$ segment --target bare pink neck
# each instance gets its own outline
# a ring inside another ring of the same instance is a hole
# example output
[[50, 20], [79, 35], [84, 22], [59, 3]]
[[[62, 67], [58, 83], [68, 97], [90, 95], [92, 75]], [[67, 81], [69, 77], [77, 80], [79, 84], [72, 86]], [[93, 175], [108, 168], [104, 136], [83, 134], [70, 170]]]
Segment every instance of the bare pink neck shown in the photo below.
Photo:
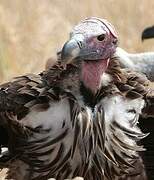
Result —
[[104, 60], [92, 61], [93, 60], [86, 62], [88, 61], [83, 62], [82, 66], [81, 79], [86, 87], [90, 89], [93, 93], [96, 93], [100, 87], [101, 85], [101, 78], [102, 74], [106, 71], [107, 67], [108, 67], [109, 59]]

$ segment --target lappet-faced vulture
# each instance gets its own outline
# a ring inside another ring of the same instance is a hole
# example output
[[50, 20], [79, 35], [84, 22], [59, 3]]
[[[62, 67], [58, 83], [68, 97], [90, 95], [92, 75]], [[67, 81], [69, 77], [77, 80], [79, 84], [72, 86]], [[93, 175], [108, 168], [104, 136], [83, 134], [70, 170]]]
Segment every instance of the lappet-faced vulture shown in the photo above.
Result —
[[103, 19], [92, 17], [82, 21], [74, 27], [70, 35], [70, 39], [63, 46], [60, 60], [48, 70], [43, 72], [38, 75], [31, 74], [18, 77], [8, 83], [1, 85], [0, 96], [0, 115], [1, 135], [2, 139], [1, 144], [8, 147], [8, 157], [2, 155], [3, 166], [3, 170], [7, 169], [6, 179], [24, 180], [46, 180], [50, 178], [54, 178], [58, 180], [71, 179], [77, 176], [83, 177], [86, 180], [98, 180], [111, 179], [115, 180], [140, 179], [144, 180], [147, 179], [144, 165], [139, 153], [145, 149], [139, 143], [140, 140], [148, 135], [141, 132], [138, 126], [138, 119], [141, 114], [145, 116], [153, 116], [151, 92], [148, 80], [144, 75], [120, 68], [119, 61], [115, 54], [118, 38], [114, 28], [109, 22]]

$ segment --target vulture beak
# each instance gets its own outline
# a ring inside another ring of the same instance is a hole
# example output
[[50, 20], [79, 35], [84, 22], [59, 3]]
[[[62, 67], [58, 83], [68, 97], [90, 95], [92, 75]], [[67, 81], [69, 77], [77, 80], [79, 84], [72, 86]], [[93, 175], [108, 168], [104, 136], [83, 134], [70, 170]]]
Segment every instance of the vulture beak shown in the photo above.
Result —
[[82, 35], [77, 35], [73, 36], [70, 40], [65, 43], [62, 49], [61, 54], [61, 58], [62, 64], [67, 64], [71, 62], [72, 60], [80, 56], [80, 53], [83, 46], [83, 40]]
[[144, 41], [146, 39], [154, 38], [154, 26], [150, 27], [149, 27], [145, 29], [142, 33], [142, 41]]

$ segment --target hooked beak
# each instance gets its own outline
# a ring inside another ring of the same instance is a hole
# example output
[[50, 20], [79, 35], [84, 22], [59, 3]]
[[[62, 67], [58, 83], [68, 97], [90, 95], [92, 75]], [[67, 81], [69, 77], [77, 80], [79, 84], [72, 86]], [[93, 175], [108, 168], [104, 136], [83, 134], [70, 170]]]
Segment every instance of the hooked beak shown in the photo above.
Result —
[[78, 57], [79, 53], [80, 53], [80, 49], [78, 44], [76, 40], [73, 39], [65, 43], [62, 49], [61, 56], [62, 61], [69, 62], [77, 57]]
[[144, 30], [142, 34], [142, 41], [144, 41], [146, 39], [154, 38], [154, 26], [150, 27], [149, 27]]
[[80, 35], [75, 35], [75, 36], [70, 39], [70, 40], [65, 43], [62, 49], [61, 54], [61, 59], [62, 63], [67, 64], [69, 63], [74, 59], [80, 56], [81, 50], [83, 46], [83, 37]]

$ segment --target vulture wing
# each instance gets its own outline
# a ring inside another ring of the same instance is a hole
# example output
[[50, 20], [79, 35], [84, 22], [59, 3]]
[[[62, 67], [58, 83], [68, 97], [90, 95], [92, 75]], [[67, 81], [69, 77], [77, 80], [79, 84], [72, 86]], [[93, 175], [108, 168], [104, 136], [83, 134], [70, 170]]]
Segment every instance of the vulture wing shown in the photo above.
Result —
[[143, 73], [147, 76], [150, 81], [154, 81], [154, 52], [137, 53], [129, 53], [127, 52], [123, 49], [119, 47], [118, 47], [116, 51], [116, 54], [119, 58], [119, 62], [120, 60], [121, 67], [125, 68], [129, 68], [130, 69], [138, 72]]
[[[75, 101], [69, 93], [64, 92], [60, 84], [60, 75], [63, 70], [59, 65], [55, 65], [50, 71], [44, 72], [40, 75], [35, 75], [31, 74], [18, 77], [8, 83], [1, 85], [0, 94], [0, 127], [1, 147], [6, 146], [9, 150], [9, 161], [5, 165], [8, 169], [6, 178], [19, 180], [36, 178], [37, 179], [48, 177], [49, 172], [52, 173], [52, 177], [57, 177], [58, 171], [61, 166], [65, 165], [71, 154], [71, 149], [73, 145], [73, 139], [78, 136], [73, 137], [72, 131], [71, 118], [75, 117], [78, 108], [73, 109], [73, 105]], [[68, 72], [62, 73], [62, 77], [67, 76]], [[2, 156], [1, 162], [7, 159], [3, 156]], [[67, 71], [71, 71], [70, 67]], [[67, 171], [71, 171], [69, 167]], [[71, 108], [73, 112], [71, 115]], [[72, 106], [69, 106], [71, 102]]]
[[146, 169], [147, 174], [149, 179], [154, 179], [154, 87], [152, 82], [151, 84], [151, 89], [147, 95], [146, 98], [146, 104], [144, 109], [143, 110], [143, 115], [139, 120], [139, 126], [144, 133], [149, 133], [149, 134], [146, 138], [141, 140], [141, 142], [144, 146], [146, 149], [146, 150], [142, 155]]
[[148, 93], [146, 97], [146, 103], [145, 107], [143, 111], [143, 117], [147, 118], [150, 117], [154, 118], [154, 90], [153, 83], [151, 83], [151, 88]]
[[[153, 171], [154, 163], [154, 154], [153, 152], [154, 148], [153, 144], [154, 144], [154, 98], [154, 83], [153, 85], [154, 77], [154, 53], [152, 52], [133, 54], [128, 53], [122, 49], [121, 48], [117, 48], [117, 52], [116, 53], [119, 58], [121, 66], [124, 68], [127, 68], [136, 71], [144, 73], [148, 78], [151, 81], [150, 86], [147, 87], [147, 92], [148, 92], [145, 97], [145, 99], [146, 103], [144, 108], [143, 109], [142, 114], [139, 120], [139, 126], [144, 133], [151, 133], [145, 139], [141, 140], [141, 142], [147, 150], [142, 154], [147, 173], [149, 179], [153, 179], [154, 177], [154, 169]], [[144, 34], [150, 30], [145, 30], [145, 33], [143, 33], [143, 36], [147, 34]]]
[[[21, 135], [26, 136], [27, 133], [27, 136], [29, 131], [27, 126], [27, 128], [25, 128], [25, 127], [21, 120], [23, 118], [29, 113], [29, 107], [25, 105], [36, 100], [36, 96], [40, 94], [38, 90], [40, 90], [44, 87], [37, 88], [37, 87], [41, 82], [41, 78], [38, 76], [30, 75], [26, 75], [28, 76], [23, 76], [16, 78], [11, 82], [1, 85], [0, 94], [0, 114], [1, 122], [0, 120], [1, 128], [5, 130], [1, 131], [1, 134], [2, 132], [1, 138], [5, 138], [1, 140], [1, 145], [8, 145], [8, 137], [7, 137], [3, 135], [3, 131], [6, 132], [8, 127], [12, 129], [12, 131], [15, 127], [16, 131], [16, 134], [20, 136]], [[8, 133], [11, 133], [9, 129]]]

